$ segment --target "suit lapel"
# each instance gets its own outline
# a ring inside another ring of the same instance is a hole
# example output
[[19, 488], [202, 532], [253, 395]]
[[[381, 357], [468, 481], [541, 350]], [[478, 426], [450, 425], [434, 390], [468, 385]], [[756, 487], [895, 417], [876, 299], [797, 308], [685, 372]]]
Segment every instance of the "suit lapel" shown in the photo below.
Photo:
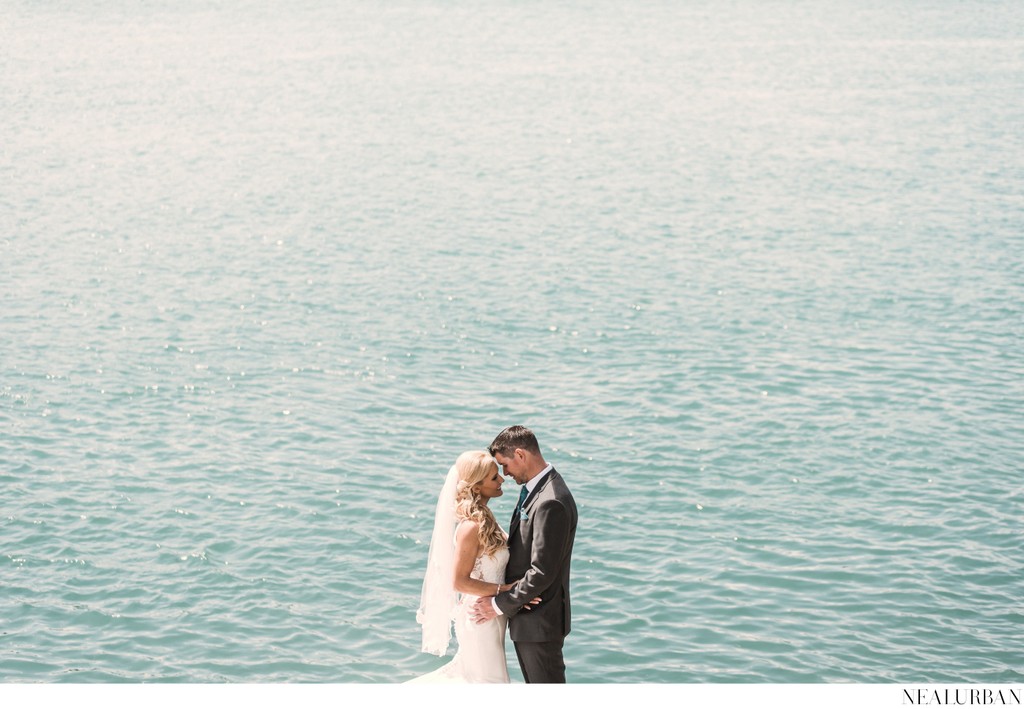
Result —
[[508, 535], [509, 534], [510, 540], [520, 525], [522, 514], [526, 512], [527, 507], [537, 490], [533, 490], [524, 501], [523, 505], [518, 514], [515, 514], [510, 522]]
[[553, 476], [557, 475], [556, 469], [552, 468], [539, 483], [535, 489], [531, 491], [524, 502], [521, 512], [511, 520], [509, 528], [509, 535], [510, 539], [518, 528], [523, 514], [526, 514], [529, 518], [529, 512], [533, 507], [540, 494], [551, 481]]

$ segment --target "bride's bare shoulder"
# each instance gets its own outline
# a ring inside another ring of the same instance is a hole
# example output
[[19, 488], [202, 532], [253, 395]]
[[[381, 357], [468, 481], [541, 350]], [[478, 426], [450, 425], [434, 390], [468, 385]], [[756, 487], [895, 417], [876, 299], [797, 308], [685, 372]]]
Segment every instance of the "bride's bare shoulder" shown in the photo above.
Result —
[[469, 519], [460, 521], [456, 529], [456, 544], [461, 540], [469, 538], [478, 538], [480, 526], [478, 522]]

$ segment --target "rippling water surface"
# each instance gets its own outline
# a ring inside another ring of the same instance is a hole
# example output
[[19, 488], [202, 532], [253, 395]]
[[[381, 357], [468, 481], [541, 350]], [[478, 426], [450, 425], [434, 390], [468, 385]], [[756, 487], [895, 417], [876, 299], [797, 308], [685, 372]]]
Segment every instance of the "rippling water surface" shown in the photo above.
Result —
[[[628, 3], [328, 2], [25, 2], [5, 4], [0, 56], [0, 502], [0, 681], [395, 682], [435, 668], [440, 660], [421, 653], [414, 617], [436, 495], [450, 462], [512, 423], [528, 423], [575, 492], [582, 517], [573, 569], [574, 631], [565, 646], [571, 682], [1014, 682], [1024, 681], [1024, 469], [1024, 237], [1024, 11], [1018, 2], [677, 2]], [[515, 495], [496, 501], [499, 517], [509, 516]]]

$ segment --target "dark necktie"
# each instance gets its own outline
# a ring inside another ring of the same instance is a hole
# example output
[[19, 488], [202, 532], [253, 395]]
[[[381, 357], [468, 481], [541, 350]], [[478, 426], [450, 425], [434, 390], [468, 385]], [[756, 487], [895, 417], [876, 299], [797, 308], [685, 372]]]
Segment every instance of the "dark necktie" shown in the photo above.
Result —
[[524, 484], [521, 489], [518, 502], [512, 517], [513, 524], [519, 516], [525, 501], [529, 493], [526, 485]]

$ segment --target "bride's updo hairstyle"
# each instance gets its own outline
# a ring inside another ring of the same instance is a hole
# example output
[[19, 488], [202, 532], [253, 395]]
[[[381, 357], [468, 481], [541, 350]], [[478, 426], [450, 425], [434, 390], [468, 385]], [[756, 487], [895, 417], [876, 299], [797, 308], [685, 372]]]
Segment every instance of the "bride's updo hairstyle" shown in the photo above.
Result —
[[455, 463], [459, 477], [456, 494], [456, 506], [455, 513], [458, 521], [469, 520], [476, 522], [479, 526], [479, 539], [482, 555], [492, 555], [505, 544], [505, 538], [492, 512], [487, 505], [482, 503], [482, 498], [475, 487], [497, 471], [497, 464], [491, 455], [484, 451], [469, 451], [460, 455]]

